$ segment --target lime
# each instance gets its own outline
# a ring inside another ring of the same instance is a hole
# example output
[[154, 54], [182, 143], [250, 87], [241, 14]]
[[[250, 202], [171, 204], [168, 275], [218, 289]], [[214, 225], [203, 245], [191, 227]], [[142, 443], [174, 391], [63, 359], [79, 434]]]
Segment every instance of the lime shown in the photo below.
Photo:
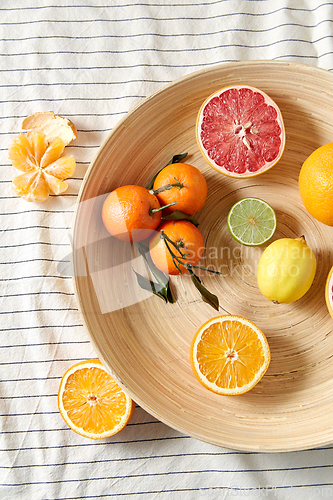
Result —
[[233, 205], [228, 215], [227, 221], [229, 230], [234, 239], [243, 245], [252, 246], [258, 246], [267, 242], [274, 234], [276, 227], [276, 216], [274, 211], [268, 203], [258, 198], [249, 197], [242, 199]]

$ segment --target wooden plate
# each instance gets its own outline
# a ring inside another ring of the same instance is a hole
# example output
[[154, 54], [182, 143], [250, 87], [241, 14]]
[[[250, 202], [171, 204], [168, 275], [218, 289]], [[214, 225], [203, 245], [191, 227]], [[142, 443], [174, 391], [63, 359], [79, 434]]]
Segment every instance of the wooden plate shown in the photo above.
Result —
[[[73, 227], [75, 292], [84, 323], [96, 351], [107, 368], [138, 404], [158, 419], [183, 433], [213, 444], [237, 450], [286, 451], [315, 447], [333, 442], [333, 322], [325, 305], [325, 281], [333, 262], [333, 229], [317, 222], [305, 211], [298, 192], [298, 175], [302, 162], [316, 148], [333, 140], [333, 75], [327, 71], [290, 62], [248, 61], [217, 66], [185, 76], [150, 96], [122, 119], [100, 148], [86, 175], [80, 193]], [[145, 185], [174, 155], [189, 152], [187, 161], [200, 169], [208, 181], [208, 198], [198, 217], [206, 245], [204, 264], [220, 268], [225, 276], [202, 275], [203, 282], [220, 300], [220, 314], [237, 314], [252, 320], [267, 336], [271, 349], [271, 364], [266, 374], [257, 386], [245, 395], [230, 397], [217, 396], [201, 386], [192, 373], [189, 360], [189, 349], [192, 338], [200, 325], [218, 313], [204, 303], [186, 275], [171, 279], [177, 298], [176, 305], [165, 304], [158, 298], [142, 291], [136, 284], [132, 267], [141, 265], [130, 246], [111, 238], [102, 225], [100, 213], [105, 194], [120, 185], [135, 184]], [[286, 147], [282, 159], [270, 171], [252, 179], [232, 179], [217, 173], [206, 164], [198, 150], [195, 139], [195, 123], [198, 110], [206, 97], [220, 88], [234, 84], [247, 84], [260, 88], [274, 99], [282, 111], [286, 128]], [[233, 203], [246, 196], [256, 196], [269, 202], [276, 211], [278, 223], [275, 238], [305, 236], [308, 244], [317, 255], [318, 268], [314, 282], [309, 292], [296, 303], [276, 306], [260, 295], [254, 271], [262, 249], [242, 247], [230, 237], [226, 222], [228, 212]]]

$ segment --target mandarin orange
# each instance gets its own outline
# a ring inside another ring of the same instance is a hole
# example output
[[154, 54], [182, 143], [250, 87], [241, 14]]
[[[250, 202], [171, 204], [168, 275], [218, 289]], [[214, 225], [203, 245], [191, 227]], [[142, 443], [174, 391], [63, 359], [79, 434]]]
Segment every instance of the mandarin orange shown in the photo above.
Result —
[[[184, 274], [188, 272], [187, 268], [183, 264], [187, 265], [189, 264], [196, 265], [202, 257], [204, 250], [204, 240], [200, 231], [195, 225], [188, 221], [184, 220], [179, 220], [175, 221], [164, 221], [158, 228], [157, 232], [152, 235], [149, 242], [150, 255], [157, 268], [167, 274], [173, 275]], [[174, 254], [181, 262], [173, 259], [167, 245], [169, 246]], [[166, 242], [161, 236], [162, 231], [173, 244], [168, 241]]]
[[102, 209], [102, 219], [105, 226], [109, 233], [120, 240], [133, 242], [143, 240], [149, 237], [154, 230], [159, 226], [162, 214], [160, 204], [156, 196], [149, 193], [147, 189], [143, 187], [135, 185], [126, 185], [117, 188], [110, 193], [105, 200]]
[[197, 168], [191, 165], [183, 163], [174, 163], [161, 170], [155, 179], [152, 192], [157, 196], [161, 205], [166, 205], [172, 202], [177, 202], [177, 204], [164, 209], [164, 214], [168, 215], [175, 211], [176, 209], [186, 214], [191, 215], [195, 214], [204, 205], [207, 195], [207, 186], [205, 178]]

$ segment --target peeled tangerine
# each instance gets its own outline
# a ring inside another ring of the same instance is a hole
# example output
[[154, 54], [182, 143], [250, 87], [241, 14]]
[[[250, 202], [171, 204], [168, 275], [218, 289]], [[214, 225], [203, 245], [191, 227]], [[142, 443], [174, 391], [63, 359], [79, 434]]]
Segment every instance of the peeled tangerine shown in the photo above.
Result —
[[15, 193], [26, 200], [39, 202], [47, 199], [49, 195], [50, 191], [57, 195], [65, 191], [68, 186], [64, 179], [71, 177], [74, 173], [76, 164], [73, 156], [68, 156], [60, 157], [64, 150], [66, 144], [62, 138], [56, 137], [49, 143], [45, 134], [35, 129], [26, 134], [21, 134], [15, 137], [9, 149], [9, 157], [14, 167], [23, 172], [12, 180], [12, 187]]
[[267, 298], [275, 303], [291, 303], [301, 298], [310, 288], [315, 276], [316, 270], [316, 258], [313, 252], [307, 245], [304, 236], [295, 239], [289, 238], [283, 238], [275, 241], [268, 246], [262, 254], [258, 264], [257, 273], [257, 280], [260, 291]]

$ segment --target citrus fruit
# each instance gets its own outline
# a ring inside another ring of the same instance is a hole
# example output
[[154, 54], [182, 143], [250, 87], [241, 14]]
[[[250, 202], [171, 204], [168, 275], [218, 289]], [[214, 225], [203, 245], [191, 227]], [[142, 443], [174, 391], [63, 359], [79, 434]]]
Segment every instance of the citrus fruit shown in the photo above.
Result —
[[333, 226], [333, 142], [322, 146], [317, 149], [306, 159], [301, 168], [299, 178], [299, 189], [302, 200], [307, 211], [317, 220], [329, 226]]
[[135, 185], [127, 185], [116, 188], [108, 195], [103, 204], [102, 211], [102, 219], [105, 226], [110, 234], [123, 241], [140, 241], [148, 238], [160, 223], [162, 214], [160, 204], [156, 196], [150, 193], [146, 188]]
[[252, 389], [260, 380], [268, 368], [270, 361], [270, 350], [266, 337], [257, 326], [250, 321], [240, 316], [230, 315], [225, 315], [210, 319], [199, 328], [192, 341], [190, 352], [192, 369], [199, 382], [208, 389], [218, 394], [227, 395], [240, 395]]
[[257, 269], [257, 280], [260, 291], [268, 299], [276, 303], [291, 303], [301, 298], [310, 288], [315, 276], [316, 270], [316, 257], [306, 243], [304, 236], [295, 239], [289, 238], [282, 238], [277, 240], [272, 243], [265, 249], [260, 258]]
[[131, 399], [112, 378], [98, 358], [80, 362], [68, 369], [62, 378], [58, 393], [58, 405], [60, 413], [68, 426], [77, 433], [87, 438], [98, 439], [106, 438], [115, 434], [125, 427], [132, 415], [135, 405]]
[[325, 297], [328, 310], [332, 318], [333, 318], [333, 267], [332, 267], [328, 275], [325, 288]]
[[14, 167], [24, 173], [15, 177], [12, 182], [12, 188], [17, 195], [28, 201], [40, 202], [48, 198], [50, 191], [57, 195], [65, 191], [68, 187], [67, 183], [63, 180], [73, 176], [75, 169], [75, 160], [73, 156], [65, 156], [60, 158], [65, 146], [64, 141], [58, 137], [54, 138], [50, 143], [46, 140], [46, 136], [41, 132], [34, 130], [26, 134], [20, 134], [14, 138], [10, 146], [8, 154], [11, 161]]
[[[204, 241], [200, 230], [190, 222], [185, 220], [179, 220], [177, 221], [165, 221], [159, 226], [157, 232], [152, 235], [149, 241], [149, 248], [151, 257], [156, 267], [166, 274], [175, 275], [189, 272], [183, 264], [189, 264], [196, 265], [202, 257], [204, 250]], [[169, 247], [174, 254], [180, 261], [174, 260], [168, 248]], [[161, 238], [162, 231], [169, 240]]]
[[234, 239], [240, 243], [249, 246], [258, 246], [267, 242], [274, 234], [276, 227], [276, 216], [274, 211], [268, 203], [258, 198], [248, 197], [241, 200], [234, 204], [229, 212], [227, 220], [229, 230]]
[[192, 215], [202, 208], [205, 202], [207, 194], [207, 186], [205, 178], [197, 168], [191, 165], [182, 163], [176, 163], [167, 166], [159, 172], [154, 182], [153, 191], [159, 200], [161, 206], [166, 205], [172, 202], [178, 203], [163, 210], [166, 215], [171, 214], [176, 209], [188, 215]]
[[199, 110], [196, 126], [196, 137], [199, 148], [206, 161], [218, 171], [232, 177], [251, 177], [262, 173], [273, 167], [282, 156], [285, 145], [285, 133], [282, 115], [276, 103], [265, 93], [255, 87], [241, 85], [227, 87], [219, 90], [206, 99]]

